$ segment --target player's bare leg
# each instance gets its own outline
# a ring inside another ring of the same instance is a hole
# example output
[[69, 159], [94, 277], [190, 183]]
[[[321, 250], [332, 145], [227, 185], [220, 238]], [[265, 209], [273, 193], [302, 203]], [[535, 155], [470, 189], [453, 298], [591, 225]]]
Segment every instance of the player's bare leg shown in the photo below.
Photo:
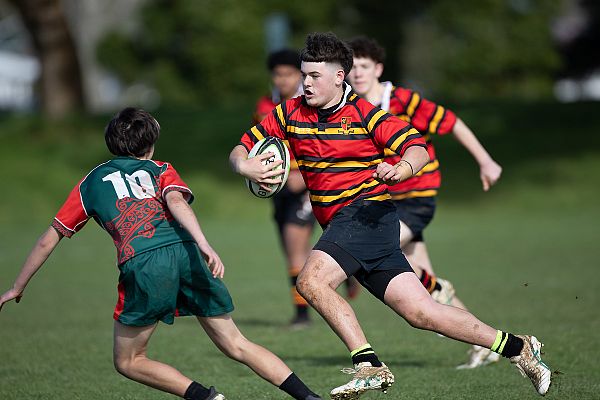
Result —
[[268, 350], [248, 340], [239, 330], [232, 319], [230, 315], [226, 314], [215, 317], [198, 317], [199, 322], [210, 338], [223, 353], [230, 358], [246, 365], [261, 377], [274, 385], [279, 386], [292, 372], [282, 360]]
[[398, 275], [390, 281], [384, 296], [385, 303], [413, 326], [422, 329], [431, 330], [461, 341], [486, 347], [491, 347], [496, 337], [497, 330], [492, 328], [480, 321], [468, 312], [457, 308], [436, 303], [425, 289], [414, 273], [403, 273]]
[[117, 371], [128, 378], [151, 387], [182, 397], [192, 382], [191, 380], [169, 365], [150, 359], [146, 355], [146, 351], [149, 340], [157, 325], [157, 324], [141, 327], [137, 327], [127, 326], [115, 321], [114, 326], [114, 341], [113, 354], [114, 364]]
[[524, 335], [515, 336], [495, 329], [483, 323], [467, 311], [435, 302], [424, 288], [416, 276], [411, 273], [402, 273], [393, 278], [389, 283], [384, 296], [385, 303], [416, 328], [431, 330], [442, 334], [448, 337], [488, 349], [492, 349], [510, 359], [524, 376], [528, 377], [538, 392], [543, 395], [548, 391], [551, 381], [551, 371], [541, 360], [541, 344], [534, 336]]
[[446, 304], [466, 310], [464, 303], [456, 297], [454, 288], [451, 282], [437, 277], [435, 273], [424, 242], [413, 242], [414, 234], [408, 226], [404, 222], [400, 221], [401, 230], [400, 243], [402, 250], [414, 271], [426, 287], [434, 299], [441, 304]]
[[310, 255], [298, 279], [297, 287], [299, 291], [310, 304], [325, 320], [350, 351], [368, 343], [353, 310], [346, 300], [336, 292], [337, 287], [348, 278], [346, 274], [334, 259], [326, 253], [318, 250], [313, 250]]
[[307, 400], [317, 400], [321, 398], [311, 391], [288, 367], [280, 358], [263, 347], [246, 339], [228, 314], [215, 317], [198, 317], [198, 320], [212, 341], [227, 357], [246, 365], [262, 378], [269, 382], [296, 399]]
[[[423, 276], [423, 269], [432, 276], [435, 276], [432, 264], [430, 260], [425, 242], [418, 242], [412, 241], [413, 236], [411, 231], [405, 224], [401, 223], [401, 239], [401, 243], [406, 242], [402, 248], [407, 259], [418, 277]], [[469, 369], [487, 365], [499, 361], [501, 357], [496, 353], [492, 352], [489, 348], [473, 345], [468, 351], [468, 358], [466, 362], [458, 366], [459, 369]], [[456, 296], [452, 284], [448, 281], [439, 278], [435, 278], [439, 282], [441, 289], [432, 293], [432, 298], [442, 304], [447, 304], [465, 310], [467, 309], [463, 302]]]
[[385, 364], [381, 363], [368, 343], [353, 310], [345, 299], [336, 292], [337, 287], [348, 278], [346, 274], [337, 262], [325, 252], [313, 250], [306, 263], [298, 279], [298, 289], [311, 305], [325, 320], [347, 347], [351, 354], [355, 368], [343, 371], [353, 374], [352, 380], [346, 384], [333, 389], [330, 394], [333, 400], [356, 399], [364, 392], [370, 390], [385, 390], [394, 383], [394, 377]]
[[244, 337], [235, 324], [230, 315], [226, 314], [221, 316], [211, 317], [198, 317], [200, 324], [217, 347], [226, 355], [232, 359], [246, 365], [262, 378], [286, 392], [295, 399], [310, 400], [321, 399], [309, 389], [288, 367], [285, 363], [274, 354], [265, 348], [250, 341]]
[[[424, 270], [426, 272], [430, 275], [436, 276], [431, 262], [428, 253], [426, 245], [424, 242], [410, 242], [403, 247], [402, 248], [403, 252], [418, 277], [422, 276]], [[456, 296], [452, 285], [449, 281], [436, 277], [441, 286], [441, 290], [437, 292], [432, 293], [432, 297], [437, 301], [443, 304], [447, 304], [467, 311], [467, 309], [463, 302]]]

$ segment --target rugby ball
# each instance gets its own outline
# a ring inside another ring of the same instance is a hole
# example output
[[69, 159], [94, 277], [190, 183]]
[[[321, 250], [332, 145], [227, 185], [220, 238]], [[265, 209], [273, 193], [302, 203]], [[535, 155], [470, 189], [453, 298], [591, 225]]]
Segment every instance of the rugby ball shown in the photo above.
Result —
[[270, 198], [279, 192], [284, 186], [288, 177], [290, 169], [290, 156], [289, 151], [281, 139], [269, 136], [257, 142], [253, 147], [248, 155], [248, 159], [265, 153], [273, 153], [274, 155], [262, 163], [266, 165], [273, 163], [278, 160], [283, 160], [283, 163], [274, 169], [284, 169], [284, 174], [280, 175], [282, 179], [282, 183], [269, 185], [271, 192], [264, 189], [257, 183], [246, 178], [246, 185], [252, 194], [260, 198]]

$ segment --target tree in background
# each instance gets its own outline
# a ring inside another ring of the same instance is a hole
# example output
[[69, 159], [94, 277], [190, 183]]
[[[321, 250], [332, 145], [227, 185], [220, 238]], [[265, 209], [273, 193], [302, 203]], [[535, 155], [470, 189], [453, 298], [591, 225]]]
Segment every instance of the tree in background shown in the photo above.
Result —
[[52, 117], [61, 117], [74, 110], [84, 108], [83, 93], [81, 75], [76, 51], [61, 4], [60, 0], [8, 0], [19, 11], [24, 24], [31, 36], [33, 44], [41, 64], [40, 92], [43, 112]]
[[315, 31], [333, 31], [344, 39], [364, 33], [379, 40], [388, 50], [386, 78], [419, 89], [425, 88], [429, 94], [462, 100], [495, 97], [534, 99], [551, 95], [554, 76], [561, 63], [551, 39], [549, 23], [560, 7], [556, 2], [541, 0], [463, 0], [459, 5], [453, 0], [427, 0], [367, 2], [359, 0], [305, 0], [301, 2], [226, 0], [152, 0], [143, 8], [137, 33], [132, 36], [112, 31], [98, 46], [98, 58], [103, 65], [115, 71], [126, 84], [141, 81], [157, 87], [165, 103], [225, 105], [247, 102], [264, 92], [268, 79], [264, 66], [265, 53], [264, 20], [271, 12], [285, 13], [290, 20], [292, 36], [290, 46], [302, 47], [306, 34]]
[[403, 59], [407, 60], [405, 67], [409, 84], [430, 89], [438, 95], [461, 99], [496, 98], [532, 99], [550, 97], [555, 74], [559, 70], [561, 62], [551, 37], [550, 23], [560, 10], [560, 2], [540, 0], [465, 0], [458, 3], [452, 0], [438, 0], [429, 2], [405, 27], [405, 41], [400, 52]]
[[293, 33], [291, 45], [299, 47], [303, 45], [305, 33], [327, 25], [330, 16], [335, 15], [334, 0], [308, 0], [301, 2], [282, 2], [275, 0], [256, 1], [232, 0], [159, 0], [149, 2], [141, 12], [139, 30], [132, 36], [113, 30], [98, 46], [98, 58], [104, 66], [114, 71], [127, 83], [142, 81], [155, 85], [166, 103], [206, 105], [229, 105], [252, 100], [264, 92], [268, 79], [265, 64], [266, 53], [264, 27], [264, 17], [274, 12], [284, 12], [289, 18]]

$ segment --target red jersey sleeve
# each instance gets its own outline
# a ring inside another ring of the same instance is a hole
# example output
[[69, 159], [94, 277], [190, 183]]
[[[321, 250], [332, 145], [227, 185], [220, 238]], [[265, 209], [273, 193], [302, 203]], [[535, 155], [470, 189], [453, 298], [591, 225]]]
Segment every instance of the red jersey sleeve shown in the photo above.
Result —
[[61, 234], [69, 238], [71, 237], [83, 227], [90, 217], [88, 216], [82, 201], [80, 193], [80, 186], [81, 182], [79, 182], [70, 193], [65, 202], [58, 212], [51, 225]]
[[255, 125], [259, 123], [274, 109], [276, 105], [272, 101], [270, 97], [264, 96], [258, 100], [253, 118], [252, 124]]
[[159, 185], [161, 192], [161, 197], [165, 199], [166, 194], [172, 191], [178, 191], [182, 193], [187, 202], [191, 204], [193, 202], [194, 198], [193, 194], [185, 182], [181, 179], [179, 175], [172, 165], [166, 162], [166, 169], [161, 173], [160, 178]]
[[296, 98], [280, 104], [275, 107], [262, 121], [245, 132], [241, 139], [239, 144], [245, 147], [249, 153], [255, 143], [267, 136], [273, 136], [285, 140], [286, 138], [286, 111], [290, 104], [298, 100], [300, 98]]
[[365, 111], [366, 116], [365, 120], [367, 125], [367, 129], [374, 138], [375, 142], [382, 148], [388, 148], [399, 155], [403, 155], [407, 148], [417, 145], [418, 146], [426, 147], [426, 143], [420, 133], [410, 124], [398, 118], [396, 118], [387, 112], [371, 105], [365, 101], [361, 99], [360, 104]]
[[393, 95], [399, 100], [399, 110], [390, 109], [390, 112], [395, 115], [404, 114], [410, 117], [411, 124], [421, 132], [433, 133], [443, 135], [451, 132], [456, 122], [456, 115], [451, 111], [427, 99], [421, 97], [419, 93], [403, 88], [397, 88]]

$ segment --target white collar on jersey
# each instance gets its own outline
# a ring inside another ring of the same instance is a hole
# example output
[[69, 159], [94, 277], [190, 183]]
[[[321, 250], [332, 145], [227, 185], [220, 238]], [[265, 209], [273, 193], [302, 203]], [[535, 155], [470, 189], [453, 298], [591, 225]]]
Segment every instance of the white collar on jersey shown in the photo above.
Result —
[[392, 91], [393, 87], [392, 83], [389, 81], [381, 82], [381, 83], [384, 87], [384, 88], [381, 101], [380, 108], [385, 111], [389, 111], [390, 101]]
[[[281, 95], [278, 89], [274, 88], [272, 90], [271, 99], [274, 104], [278, 104], [281, 103]], [[303, 91], [303, 87], [301, 82], [300, 84], [292, 98], [294, 98], [304, 94]]]
[[345, 106], [348, 96], [353, 89], [352, 88], [348, 83], [344, 81], [343, 84], [344, 89], [344, 93], [342, 99], [342, 100], [335, 109], [331, 112], [332, 114], [336, 112]]

